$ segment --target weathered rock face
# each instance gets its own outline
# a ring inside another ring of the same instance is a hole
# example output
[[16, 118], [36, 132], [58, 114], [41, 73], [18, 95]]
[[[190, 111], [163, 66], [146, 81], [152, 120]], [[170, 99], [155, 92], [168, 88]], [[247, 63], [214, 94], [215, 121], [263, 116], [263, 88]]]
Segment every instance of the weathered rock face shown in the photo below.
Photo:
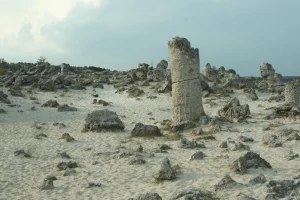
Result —
[[168, 62], [166, 60], [162, 60], [157, 64], [156, 68], [166, 70], [168, 67]]
[[174, 125], [184, 121], [198, 121], [201, 116], [205, 115], [202, 103], [202, 94], [200, 80], [200, 64], [199, 53], [198, 49], [191, 48], [190, 42], [184, 38], [175, 37], [168, 42], [170, 58], [171, 73], [172, 79], [172, 95], [173, 109], [172, 118]]
[[285, 102], [289, 104], [291, 104], [295, 106], [300, 106], [300, 79], [297, 79], [291, 82], [286, 84], [285, 89]]
[[233, 98], [221, 109], [218, 112], [219, 115], [225, 117], [230, 120], [238, 120], [243, 119], [249, 116], [250, 115], [250, 111], [249, 106], [248, 104], [240, 105], [240, 103], [238, 99], [237, 98]]
[[275, 70], [272, 66], [271, 64], [267, 63], [263, 63], [260, 65], [260, 69], [261, 75], [263, 78], [267, 78], [268, 76], [273, 75], [275, 74]]
[[85, 120], [84, 131], [95, 131], [99, 132], [103, 129], [116, 130], [123, 130], [125, 127], [122, 121], [121, 121], [116, 113], [108, 110], [109, 109], [106, 109], [102, 110], [98, 110], [91, 112], [93, 113], [88, 114]]

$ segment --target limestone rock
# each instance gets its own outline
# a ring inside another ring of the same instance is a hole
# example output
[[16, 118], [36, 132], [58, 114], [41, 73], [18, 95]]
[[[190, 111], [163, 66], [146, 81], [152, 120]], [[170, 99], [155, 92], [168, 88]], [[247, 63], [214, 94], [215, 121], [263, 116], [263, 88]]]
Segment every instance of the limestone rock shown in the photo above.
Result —
[[214, 198], [209, 196], [205, 193], [201, 191], [196, 189], [192, 189], [192, 190], [183, 191], [176, 194], [171, 197], [170, 200], [214, 200]]
[[134, 128], [131, 132], [131, 135], [134, 137], [147, 137], [156, 136], [160, 136], [162, 135], [158, 127], [153, 125], [145, 125], [141, 123], [137, 123]]
[[59, 104], [56, 100], [49, 100], [43, 104], [42, 103], [42, 107], [49, 107], [56, 108], [60, 105]]
[[94, 112], [88, 114], [85, 120], [84, 131], [95, 131], [99, 132], [103, 129], [116, 130], [124, 130], [125, 127], [122, 121], [121, 121], [116, 113], [111, 111], [107, 109], [103, 109], [105, 110], [100, 110], [92, 111]]
[[159, 181], [166, 180], [172, 180], [176, 178], [176, 174], [174, 169], [172, 167], [170, 163], [170, 160], [167, 158], [165, 158], [162, 163], [161, 166], [161, 167], [158, 173], [155, 177], [156, 180], [161, 180]]
[[58, 112], [72, 112], [77, 111], [77, 108], [68, 106], [69, 105], [66, 104], [58, 106]]
[[162, 200], [162, 198], [158, 195], [160, 194], [154, 193], [148, 193], [140, 195], [139, 196], [135, 198], [131, 198], [127, 200]]
[[232, 179], [230, 175], [226, 174], [228, 175], [224, 175], [226, 176], [224, 177], [215, 185], [214, 184], [215, 191], [222, 190], [226, 190], [236, 186], [241, 185], [241, 184], [236, 182], [236, 181]]

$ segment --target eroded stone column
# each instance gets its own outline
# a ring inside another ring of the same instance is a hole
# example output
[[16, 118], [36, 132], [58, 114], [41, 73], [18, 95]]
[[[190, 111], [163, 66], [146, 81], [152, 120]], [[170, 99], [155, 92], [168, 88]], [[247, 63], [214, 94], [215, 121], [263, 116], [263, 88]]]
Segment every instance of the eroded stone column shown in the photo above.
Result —
[[65, 64], [63, 62], [61, 65], [61, 74], [65, 74], [64, 73]]
[[173, 124], [178, 124], [182, 122], [189, 121], [198, 121], [201, 116], [205, 115], [202, 103], [202, 93], [200, 81], [200, 67], [199, 50], [192, 48], [189, 41], [184, 38], [176, 37], [171, 40], [168, 43], [170, 58], [170, 65], [172, 80], [172, 99], [173, 105], [172, 118]]
[[300, 79], [298, 79], [291, 81], [292, 82], [286, 84], [285, 91], [285, 102], [291, 104], [293, 104], [295, 106], [300, 106]]

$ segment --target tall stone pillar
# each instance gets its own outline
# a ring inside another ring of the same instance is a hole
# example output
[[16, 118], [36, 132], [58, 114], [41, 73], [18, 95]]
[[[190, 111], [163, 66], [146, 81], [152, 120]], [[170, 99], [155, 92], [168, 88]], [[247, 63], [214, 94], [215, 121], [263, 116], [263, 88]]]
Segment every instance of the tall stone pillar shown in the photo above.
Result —
[[205, 115], [202, 103], [202, 91], [200, 81], [200, 67], [199, 50], [197, 49], [191, 48], [190, 42], [186, 38], [175, 37], [168, 42], [169, 51], [170, 57], [170, 67], [172, 79], [172, 100], [173, 104], [172, 117], [173, 124], [178, 124], [187, 121], [191, 121], [198, 122], [201, 116]]
[[63, 62], [61, 65], [61, 74], [65, 74], [64, 73], [65, 64]]
[[285, 102], [291, 104], [293, 104], [295, 106], [300, 106], [300, 79], [296, 79], [286, 84], [285, 91]]

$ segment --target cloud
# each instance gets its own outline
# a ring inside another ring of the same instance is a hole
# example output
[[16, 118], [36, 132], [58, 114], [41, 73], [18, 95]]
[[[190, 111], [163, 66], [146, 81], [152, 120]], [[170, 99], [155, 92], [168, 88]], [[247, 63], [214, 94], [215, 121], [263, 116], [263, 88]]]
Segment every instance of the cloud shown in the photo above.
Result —
[[1, 55], [12, 56], [13, 53], [21, 55], [22, 59], [27, 56], [21, 54], [26, 53], [30, 57], [36, 56], [41, 53], [59, 54], [64, 52], [64, 47], [41, 34], [43, 27], [61, 22], [69, 15], [70, 10], [78, 4], [81, 4], [92, 7], [99, 8], [104, 0], [27, 0], [0, 0], [0, 5], [1, 9], [0, 16], [0, 43], [1, 41], [0, 50]]

